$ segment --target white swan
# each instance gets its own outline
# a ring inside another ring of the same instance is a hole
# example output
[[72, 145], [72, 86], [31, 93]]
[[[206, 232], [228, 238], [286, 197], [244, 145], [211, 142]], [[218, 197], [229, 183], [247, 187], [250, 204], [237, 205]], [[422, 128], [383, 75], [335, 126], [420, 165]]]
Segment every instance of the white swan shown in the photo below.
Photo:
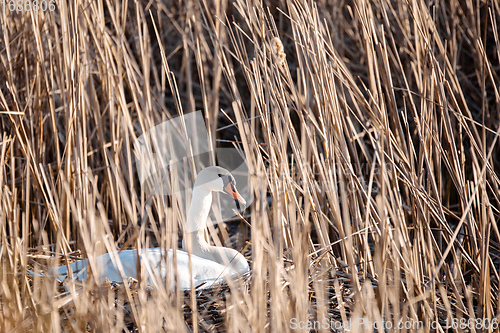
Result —
[[[225, 192], [234, 198], [238, 208], [241, 203], [244, 207], [246, 202], [236, 189], [234, 177], [226, 170], [220, 167], [207, 167], [198, 174], [193, 188], [192, 199], [186, 223], [186, 232], [183, 239], [183, 250], [177, 250], [176, 254], [177, 270], [177, 285], [179, 289], [191, 289], [191, 280], [194, 287], [207, 288], [230, 277], [234, 277], [249, 271], [248, 263], [242, 254], [231, 248], [212, 246], [205, 240], [205, 229], [212, 201], [212, 192]], [[138, 279], [137, 260], [139, 256], [141, 270], [145, 272], [149, 284], [154, 286], [151, 277], [156, 276], [163, 279], [168, 275], [174, 289], [173, 251], [169, 250], [166, 254], [162, 248], [151, 248], [140, 250], [125, 250], [118, 252], [105, 254], [98, 257], [96, 263], [98, 277], [100, 281], [122, 282], [130, 277]], [[88, 258], [70, 264], [73, 278], [80, 281], [87, 279]], [[68, 278], [67, 265], [51, 269], [49, 275], [54, 277], [61, 282]], [[189, 267], [189, 257], [186, 247], [191, 243], [191, 257], [192, 271]], [[170, 267], [166, 267], [168, 262]]]

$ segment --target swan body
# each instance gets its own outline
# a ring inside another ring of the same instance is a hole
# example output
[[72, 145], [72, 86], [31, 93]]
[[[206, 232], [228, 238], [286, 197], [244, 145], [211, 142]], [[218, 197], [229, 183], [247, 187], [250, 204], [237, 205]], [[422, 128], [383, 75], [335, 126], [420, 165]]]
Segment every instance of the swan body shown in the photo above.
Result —
[[[205, 240], [205, 229], [212, 201], [212, 192], [224, 192], [232, 196], [239, 208], [239, 204], [245, 205], [245, 201], [237, 191], [234, 177], [226, 170], [220, 167], [209, 167], [202, 170], [197, 176], [193, 190], [193, 195], [186, 223], [186, 230], [183, 240], [183, 250], [177, 250], [176, 254], [177, 288], [182, 289], [191, 289], [191, 283], [195, 287], [206, 288], [249, 271], [248, 263], [242, 254], [231, 248], [212, 246]], [[154, 286], [154, 276], [163, 279], [168, 278], [172, 283], [171, 287], [175, 289], [173, 249], [166, 251], [160, 247], [138, 250], [124, 250], [119, 252], [107, 253], [96, 258], [96, 271], [92, 272], [100, 282], [107, 281], [121, 283], [131, 277], [137, 279], [141, 276], [141, 271], [146, 276], [150, 285]], [[73, 279], [80, 281], [87, 279], [89, 263], [88, 258], [70, 264]], [[64, 265], [50, 270], [50, 275], [62, 282], [68, 278], [68, 266]]]
[[[137, 261], [138, 257], [141, 265], [141, 269], [147, 278], [147, 283], [152, 286], [155, 286], [155, 281], [161, 283], [160, 279], [164, 279], [168, 276], [169, 281], [174, 281], [173, 256], [173, 250], [166, 251], [160, 248], [152, 248], [140, 250], [124, 250], [116, 254], [115, 258], [109, 253], [102, 255], [97, 258], [97, 276], [100, 283], [107, 281], [122, 283], [130, 277], [138, 279], [140, 274], [137, 269]], [[193, 286], [202, 289], [210, 287], [215, 284], [222, 283], [227, 277], [232, 278], [236, 277], [239, 273], [234, 269], [217, 263], [213, 261], [195, 256], [191, 256], [192, 267], [192, 271], [189, 270], [189, 260], [188, 253], [177, 249], [177, 275], [178, 273], [177, 285], [179, 289], [187, 290], [191, 288], [190, 278], [192, 273]], [[80, 281], [87, 280], [87, 276], [88, 258], [71, 263], [70, 266], [73, 273], [73, 279]], [[56, 277], [60, 282], [64, 282], [68, 275], [67, 266], [60, 266], [52, 270], [50, 275]]]

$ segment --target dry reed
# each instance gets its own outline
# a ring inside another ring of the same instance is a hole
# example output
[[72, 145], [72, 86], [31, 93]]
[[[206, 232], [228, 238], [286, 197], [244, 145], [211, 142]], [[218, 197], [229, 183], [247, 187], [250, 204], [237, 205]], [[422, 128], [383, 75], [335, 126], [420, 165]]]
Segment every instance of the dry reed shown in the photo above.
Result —
[[[55, 1], [55, 11], [10, 11], [7, 2], [0, 15], [0, 289], [0, 332], [171, 331], [215, 331], [244, 332], [327, 331], [351, 320], [345, 331], [374, 332], [374, 325], [385, 325], [386, 332], [493, 332], [500, 319], [500, 278], [499, 187], [500, 45], [499, 38], [500, 4], [496, 1], [385, 1], [243, 1], [73, 1]], [[237, 236], [218, 227], [223, 241], [244, 249], [252, 267], [247, 289], [237, 284], [200, 293], [152, 289], [134, 281], [127, 285], [99, 285], [91, 278], [82, 284], [70, 283], [67, 290], [51, 279], [30, 276], [26, 271], [45, 272], [48, 267], [125, 248], [177, 247], [182, 213], [175, 201], [149, 196], [139, 187], [132, 142], [151, 127], [173, 116], [203, 109], [211, 146], [238, 145], [247, 157], [252, 176], [254, 202], [245, 215]]]

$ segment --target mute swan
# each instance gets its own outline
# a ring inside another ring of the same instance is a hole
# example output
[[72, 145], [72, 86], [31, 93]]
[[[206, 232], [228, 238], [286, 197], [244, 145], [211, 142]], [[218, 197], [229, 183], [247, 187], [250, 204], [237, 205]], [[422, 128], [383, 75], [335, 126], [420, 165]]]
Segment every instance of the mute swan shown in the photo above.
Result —
[[[249, 271], [248, 263], [242, 254], [231, 248], [213, 246], [207, 243], [205, 236], [205, 229], [212, 201], [212, 192], [223, 192], [229, 194], [235, 201], [238, 208], [241, 203], [244, 207], [246, 202], [236, 189], [234, 177], [224, 168], [211, 166], [204, 169], [198, 174], [193, 188], [192, 199], [186, 223], [186, 232], [182, 244], [183, 250], [177, 250], [176, 254], [177, 268], [177, 285], [179, 289], [191, 289], [191, 275], [194, 287], [207, 288], [216, 283], [224, 281], [226, 277], [234, 277]], [[124, 250], [119, 252], [109, 253], [99, 256], [96, 261], [97, 267], [97, 274], [100, 281], [122, 282], [130, 277], [138, 279], [137, 264], [137, 259], [140, 258], [141, 269], [145, 272], [149, 284], [153, 285], [151, 277], [155, 275], [163, 279], [168, 275], [174, 289], [173, 251], [169, 250], [166, 254], [163, 248], [151, 248], [139, 250]], [[88, 258], [70, 264], [74, 279], [81, 281], [87, 279]], [[49, 274], [61, 282], [67, 278], [67, 265], [51, 269]], [[189, 256], [186, 248], [191, 242], [191, 254], [192, 272], [189, 268]], [[168, 258], [169, 267], [167, 268], [166, 258]]]

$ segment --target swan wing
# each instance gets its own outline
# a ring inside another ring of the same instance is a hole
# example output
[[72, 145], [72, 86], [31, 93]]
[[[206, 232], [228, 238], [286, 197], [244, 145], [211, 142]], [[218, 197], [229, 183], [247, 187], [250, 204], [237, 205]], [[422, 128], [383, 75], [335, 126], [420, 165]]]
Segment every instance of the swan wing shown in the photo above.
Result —
[[[215, 284], [224, 282], [226, 277], [232, 277], [238, 274], [230, 268], [210, 260], [192, 255], [191, 257], [192, 271], [190, 270], [189, 257], [186, 251], [177, 250], [176, 261], [177, 259], [177, 280], [178, 288], [186, 290], [191, 288], [191, 276], [194, 283], [194, 287], [200, 286], [201, 289], [208, 288]], [[124, 250], [120, 252], [102, 254], [97, 259], [97, 269], [100, 283], [107, 280], [111, 282], [123, 283], [128, 277], [138, 279], [139, 275], [137, 271], [137, 250]], [[168, 271], [170, 281], [174, 281], [173, 276], [174, 272], [172, 268], [173, 256], [172, 250], [169, 250], [166, 256], [164, 250], [160, 248], [152, 248], [139, 251], [140, 257], [141, 268], [148, 279], [148, 284], [155, 285], [165, 279]], [[88, 259], [83, 259], [70, 264], [73, 279], [79, 281], [87, 280], [88, 275], [88, 269], [89, 263]], [[65, 265], [50, 270], [49, 275], [55, 277], [58, 281], [63, 282], [68, 276], [67, 266]], [[167, 270], [167, 259], [170, 267]], [[172, 282], [172, 288], [176, 288]]]
[[[112, 253], [107, 253], [102, 255], [97, 258], [97, 271], [93, 274], [97, 273], [101, 282], [108, 280], [112, 282], [121, 282], [128, 277], [137, 278], [137, 250], [124, 250], [124, 251]], [[88, 273], [89, 259], [84, 259], [71, 263], [70, 266], [73, 280], [82, 281], [86, 280], [88, 277]], [[50, 270], [48, 275], [54, 277], [61, 282], [68, 278], [68, 269], [67, 264]], [[124, 274], [122, 276], [122, 270]]]

